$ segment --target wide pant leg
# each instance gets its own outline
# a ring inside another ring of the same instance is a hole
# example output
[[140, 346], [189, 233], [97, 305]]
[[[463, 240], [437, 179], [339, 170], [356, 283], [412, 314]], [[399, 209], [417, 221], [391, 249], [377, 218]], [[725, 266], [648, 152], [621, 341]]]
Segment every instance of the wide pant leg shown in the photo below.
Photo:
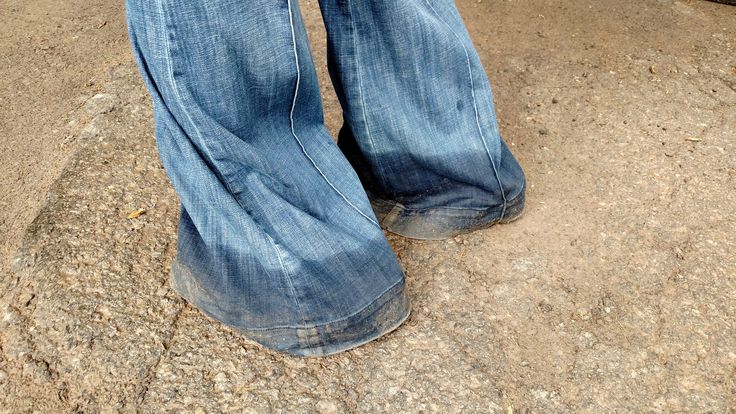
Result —
[[345, 123], [339, 137], [339, 145], [358, 173], [385, 229], [410, 237], [429, 239], [441, 239], [501, 222], [511, 221], [520, 215], [524, 205], [525, 178], [522, 170], [500, 136], [493, 105], [491, 87], [462, 20], [452, 0], [319, 0], [328, 32], [330, 72], [344, 111]]
[[357, 175], [324, 129], [317, 81], [296, 0], [127, 0], [127, 13], [131, 40], [140, 70], [153, 99], [157, 146], [162, 162], [181, 202], [177, 255], [171, 272], [173, 287], [201, 310], [269, 348], [297, 355], [325, 355], [354, 347], [389, 332], [406, 319], [411, 309], [404, 290], [405, 277], [381, 230]]

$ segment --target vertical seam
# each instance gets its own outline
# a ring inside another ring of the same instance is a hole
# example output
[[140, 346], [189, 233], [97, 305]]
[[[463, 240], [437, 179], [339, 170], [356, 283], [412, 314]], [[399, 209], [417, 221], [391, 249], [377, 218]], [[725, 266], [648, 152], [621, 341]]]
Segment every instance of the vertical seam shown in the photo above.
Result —
[[[181, 110], [184, 114], [194, 130], [199, 137], [201, 142], [204, 143], [199, 129], [186, 109], [180, 93], [178, 85], [173, 74], [173, 65], [171, 55], [171, 45], [166, 31], [166, 22], [163, 4], [163, 0], [158, 0], [157, 3], [160, 22], [164, 31], [163, 35], [165, 51], [164, 55], [166, 64], [166, 74], [172, 87], [175, 96], [178, 101], [182, 103]], [[275, 241], [265, 230], [264, 233], [273, 246], [281, 268], [283, 273], [285, 274], [300, 316], [304, 322], [305, 330], [307, 324], [306, 319], [301, 309], [301, 305], [298, 300], [293, 283], [291, 279], [291, 275], [286, 268], [283, 260], [281, 251]], [[307, 345], [311, 346], [307, 335]], [[224, 183], [230, 192], [229, 184]]]
[[[356, 74], [358, 82], [358, 91], [360, 98], [361, 109], [363, 121], [367, 134], [368, 140], [374, 153], [376, 148], [368, 121], [367, 116], [366, 106], [364, 98], [364, 93], [362, 75], [360, 67], [360, 51], [357, 40], [357, 28], [355, 24], [353, 5], [353, 1], [348, 1], [348, 7], [351, 29], [351, 35], [355, 58], [354, 62], [356, 70]], [[383, 175], [383, 167], [380, 158], [376, 153], [375, 155], [378, 171], [378, 177], [382, 186], [386, 181]]]
[[380, 228], [380, 225], [374, 220], [364, 213], [347, 198], [329, 179], [323, 172], [306, 150], [304, 145], [297, 135], [295, 129], [294, 115], [297, 103], [301, 79], [301, 74], [299, 66], [299, 54], [297, 48], [297, 43], [292, 8], [292, 0], [287, 0], [287, 4], [289, 13], [289, 23], [290, 23], [294, 54], [296, 65], [297, 77], [292, 106], [289, 117], [291, 132], [293, 136], [299, 145], [303, 153], [309, 160], [322, 177], [333, 190], [350, 206], [361, 215], [375, 225]]
[[437, 17], [449, 30], [457, 39], [460, 43], [465, 53], [469, 74], [471, 91], [475, 113], [476, 123], [480, 137], [490, 161], [503, 198], [503, 207], [500, 219], [503, 219], [507, 208], [507, 201], [504, 189], [500, 179], [496, 165], [486, 141], [486, 139], [482, 131], [482, 127], [480, 122], [478, 106], [475, 91], [474, 75], [473, 74], [470, 56], [469, 52], [462, 39], [455, 31], [439, 14], [429, 1], [430, 0], [424, 0], [427, 5]]
[[274, 243], [274, 247], [277, 253], [278, 258], [282, 269], [286, 275], [286, 279], [289, 285], [289, 288], [294, 299], [294, 301], [297, 306], [297, 310], [303, 322], [302, 328], [305, 333], [304, 339], [308, 348], [312, 348], [313, 346], [310, 340], [310, 336], [308, 332], [308, 322], [306, 316], [303, 311], [300, 300], [298, 298], [295, 287], [293, 283], [291, 273], [287, 271], [284, 262], [283, 262], [281, 250], [275, 242], [271, 237], [267, 235], [270, 240]]

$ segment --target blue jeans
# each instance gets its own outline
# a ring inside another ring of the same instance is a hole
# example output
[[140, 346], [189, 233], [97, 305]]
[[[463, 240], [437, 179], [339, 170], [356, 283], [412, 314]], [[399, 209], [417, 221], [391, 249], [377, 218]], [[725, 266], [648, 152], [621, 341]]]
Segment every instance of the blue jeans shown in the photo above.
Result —
[[453, 0], [320, 0], [328, 35], [329, 70], [343, 110], [344, 122], [337, 146], [324, 127], [317, 77], [296, 0], [126, 0], [129, 32], [139, 69], [152, 96], [158, 153], [181, 202], [177, 254], [170, 273], [174, 289], [206, 314], [241, 332], [244, 336], [274, 350], [301, 356], [327, 355], [362, 345], [398, 327], [410, 314], [404, 273], [381, 229], [420, 239], [441, 239], [517, 218], [524, 206], [524, 173], [499, 135], [490, 85]]

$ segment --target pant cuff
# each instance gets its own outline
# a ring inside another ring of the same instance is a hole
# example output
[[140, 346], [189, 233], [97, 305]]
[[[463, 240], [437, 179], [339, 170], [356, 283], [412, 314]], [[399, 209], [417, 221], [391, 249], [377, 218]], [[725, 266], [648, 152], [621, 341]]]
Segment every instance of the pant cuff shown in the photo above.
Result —
[[217, 302], [210, 293], [204, 292], [188, 267], [175, 260], [170, 274], [171, 284], [175, 291], [205, 314], [242, 334], [245, 338], [258, 343], [269, 349], [296, 356], [312, 357], [329, 355], [348, 350], [370, 342], [398, 328], [411, 314], [411, 305], [406, 292], [404, 277], [371, 303], [359, 311], [338, 320], [323, 324], [300, 327], [284, 326], [252, 329], [239, 323], [217, 306]]
[[372, 206], [382, 228], [388, 231], [405, 237], [426, 240], [441, 240], [489, 227], [498, 223], [504, 224], [512, 222], [522, 216], [525, 204], [525, 187], [520, 193], [506, 202], [506, 206], [495, 206], [484, 210], [478, 209], [462, 209], [447, 207], [437, 207], [418, 209], [414, 209], [392, 200], [380, 199], [369, 194]]

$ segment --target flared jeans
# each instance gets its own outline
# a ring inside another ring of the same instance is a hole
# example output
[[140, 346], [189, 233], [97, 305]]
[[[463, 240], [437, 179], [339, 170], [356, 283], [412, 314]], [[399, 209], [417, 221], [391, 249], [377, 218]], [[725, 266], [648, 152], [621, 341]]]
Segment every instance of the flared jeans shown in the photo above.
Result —
[[329, 70], [345, 120], [336, 145], [324, 126], [318, 82], [297, 0], [126, 0], [129, 33], [139, 69], [152, 97], [158, 153], [181, 202], [176, 255], [171, 272], [172, 288], [200, 310], [268, 348], [293, 355], [310, 356], [328, 355], [364, 344], [398, 327], [411, 313], [404, 273], [382, 230], [420, 239], [442, 239], [519, 217], [524, 205], [525, 178], [521, 168], [500, 137], [488, 79], [453, 0], [319, 0], [327, 35]]

